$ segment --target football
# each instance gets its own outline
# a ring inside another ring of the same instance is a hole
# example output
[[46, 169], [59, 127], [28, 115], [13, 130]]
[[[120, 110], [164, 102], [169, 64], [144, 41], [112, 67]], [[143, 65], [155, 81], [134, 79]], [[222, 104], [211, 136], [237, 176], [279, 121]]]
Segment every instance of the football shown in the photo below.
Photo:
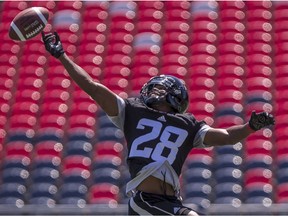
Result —
[[49, 12], [46, 8], [42, 7], [32, 7], [24, 10], [17, 14], [13, 20], [12, 20], [9, 31], [9, 37], [14, 40], [23, 41], [25, 41], [34, 37], [38, 35], [45, 27], [48, 21], [49, 16]]

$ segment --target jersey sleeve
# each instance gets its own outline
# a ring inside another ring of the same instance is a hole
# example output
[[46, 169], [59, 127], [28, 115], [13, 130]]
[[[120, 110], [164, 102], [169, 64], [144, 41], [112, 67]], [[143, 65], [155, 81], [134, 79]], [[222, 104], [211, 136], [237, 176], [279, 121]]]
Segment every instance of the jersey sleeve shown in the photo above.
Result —
[[204, 139], [207, 132], [211, 127], [208, 125], [204, 124], [198, 131], [196, 134], [195, 138], [194, 139], [194, 147], [197, 148], [203, 148], [212, 147], [210, 146], [209, 146], [204, 143]]
[[117, 97], [118, 113], [118, 115], [116, 116], [108, 116], [111, 121], [114, 125], [122, 130], [124, 130], [124, 126], [125, 112], [125, 100], [118, 96]]

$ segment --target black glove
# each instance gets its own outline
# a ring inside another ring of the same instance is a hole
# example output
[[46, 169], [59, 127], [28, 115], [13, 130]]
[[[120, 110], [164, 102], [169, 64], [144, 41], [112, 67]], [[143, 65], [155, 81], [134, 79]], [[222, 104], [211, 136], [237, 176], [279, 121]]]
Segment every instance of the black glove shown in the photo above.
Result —
[[264, 127], [275, 124], [275, 120], [273, 116], [273, 115], [270, 114], [266, 112], [257, 113], [257, 115], [255, 111], [253, 111], [251, 117], [249, 121], [249, 126], [255, 131], [259, 130]]
[[50, 33], [46, 35], [42, 31], [42, 38], [45, 45], [46, 50], [53, 56], [57, 58], [59, 58], [64, 52], [64, 50], [62, 44], [60, 40], [60, 38], [57, 32], [54, 32], [54, 34]]

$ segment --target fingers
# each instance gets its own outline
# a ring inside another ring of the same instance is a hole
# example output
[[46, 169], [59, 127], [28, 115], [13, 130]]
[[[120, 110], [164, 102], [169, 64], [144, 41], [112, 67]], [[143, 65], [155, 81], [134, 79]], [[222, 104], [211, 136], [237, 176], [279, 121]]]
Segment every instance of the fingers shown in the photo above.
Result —
[[42, 30], [41, 35], [42, 33], [42, 39], [45, 43], [49, 42], [48, 43], [52, 42], [55, 38], [55, 35], [51, 33], [45, 34]]
[[57, 44], [60, 40], [60, 38], [57, 32], [54, 32], [54, 33], [56, 40]]

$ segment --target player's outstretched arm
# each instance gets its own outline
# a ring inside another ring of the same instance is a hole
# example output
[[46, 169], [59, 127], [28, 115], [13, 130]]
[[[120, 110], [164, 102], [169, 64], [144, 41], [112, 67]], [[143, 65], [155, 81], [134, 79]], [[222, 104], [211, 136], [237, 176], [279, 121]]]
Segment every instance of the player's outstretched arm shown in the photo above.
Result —
[[272, 125], [276, 124], [275, 123], [274, 117], [270, 114], [266, 112], [257, 113], [253, 112], [252, 113], [250, 120], [246, 124], [233, 126], [226, 129], [212, 128], [207, 132], [203, 142], [207, 145], [214, 146], [228, 145], [235, 144], [241, 141], [246, 138], [252, 133], [265, 127]]
[[42, 32], [42, 38], [46, 49], [51, 55], [60, 60], [60, 61], [71, 77], [79, 86], [82, 89], [93, 98], [104, 111], [110, 116], [116, 116], [118, 113], [117, 99], [117, 95], [105, 86], [99, 83], [94, 81], [85, 70], [71, 60], [65, 53], [61, 42], [59, 36], [56, 32], [54, 34], [50, 33], [46, 35]]

